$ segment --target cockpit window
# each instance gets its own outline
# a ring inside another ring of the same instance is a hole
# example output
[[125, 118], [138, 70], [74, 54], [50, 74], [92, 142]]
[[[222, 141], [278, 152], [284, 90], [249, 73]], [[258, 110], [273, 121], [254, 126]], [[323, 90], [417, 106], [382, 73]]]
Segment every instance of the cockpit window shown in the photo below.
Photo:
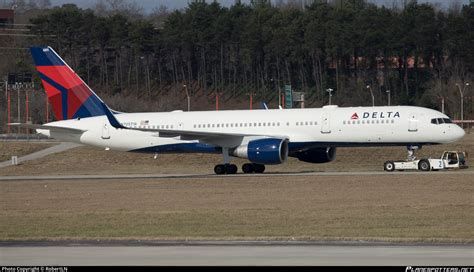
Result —
[[452, 122], [452, 120], [448, 118], [433, 118], [435, 119], [431, 119], [431, 123], [434, 124], [451, 124]]
[[452, 123], [451, 119], [446, 118], [442, 119], [444, 120], [444, 123], [449, 124], [450, 124]]

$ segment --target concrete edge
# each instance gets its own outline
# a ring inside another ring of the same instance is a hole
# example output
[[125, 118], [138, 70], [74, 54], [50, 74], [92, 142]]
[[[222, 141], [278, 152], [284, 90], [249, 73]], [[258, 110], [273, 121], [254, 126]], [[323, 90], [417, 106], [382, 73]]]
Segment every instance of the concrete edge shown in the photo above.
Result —
[[97, 246], [104, 247], [116, 247], [155, 246], [353, 246], [357, 247], [364, 246], [430, 246], [437, 247], [435, 246], [470, 247], [474, 247], [474, 242], [469, 242], [465, 243], [461, 242], [431, 242], [383, 241], [357, 240], [305, 240], [307, 241], [300, 240], [296, 241], [290, 240], [137, 240], [133, 239], [125, 240], [106, 240], [108, 239], [99, 240], [89, 239], [91, 240], [4, 240], [0, 241], [0, 247], [93, 247]]

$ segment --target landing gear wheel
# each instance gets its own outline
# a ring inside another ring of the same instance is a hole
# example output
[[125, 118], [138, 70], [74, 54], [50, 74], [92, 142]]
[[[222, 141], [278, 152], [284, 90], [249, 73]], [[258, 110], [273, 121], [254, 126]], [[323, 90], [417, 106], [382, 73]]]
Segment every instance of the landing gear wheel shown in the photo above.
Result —
[[418, 165], [419, 170], [424, 171], [430, 171], [431, 167], [429, 161], [427, 160], [421, 160]]
[[395, 166], [393, 162], [392, 161], [388, 161], [384, 163], [384, 170], [387, 171], [391, 172], [395, 170]]
[[254, 165], [250, 163], [245, 163], [244, 165], [243, 163], [242, 169], [243, 173], [253, 173], [254, 171]]
[[214, 169], [215, 174], [220, 175], [221, 175], [226, 173], [226, 166], [222, 164], [219, 164], [215, 166]]
[[236, 174], [238, 169], [236, 165], [234, 164], [227, 164], [225, 165], [226, 171], [226, 173], [229, 174]]
[[265, 170], [265, 165], [261, 164], [253, 164], [254, 169], [255, 173], [263, 173]]

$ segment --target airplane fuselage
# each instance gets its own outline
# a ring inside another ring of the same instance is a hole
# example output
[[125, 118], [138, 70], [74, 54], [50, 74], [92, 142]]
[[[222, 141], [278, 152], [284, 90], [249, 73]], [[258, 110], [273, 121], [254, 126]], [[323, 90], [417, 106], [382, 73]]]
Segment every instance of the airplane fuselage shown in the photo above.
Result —
[[67, 64], [51, 47], [31, 47], [32, 56], [56, 118], [60, 121], [43, 124], [16, 124], [24, 127], [37, 129], [39, 133], [58, 139], [101, 147], [109, 150], [162, 153], [198, 152], [205, 153], [222, 153], [223, 163], [214, 167], [215, 174], [236, 174], [239, 168], [230, 162], [230, 156], [248, 159], [249, 163], [242, 164], [242, 173], [264, 173], [266, 164], [277, 164], [285, 162], [289, 156], [308, 163], [325, 163], [335, 159], [336, 148], [342, 146], [367, 146], [406, 145], [410, 151], [423, 145], [454, 142], [464, 136], [464, 130], [453, 124], [447, 116], [437, 111], [419, 107], [402, 106], [388, 107], [355, 107], [341, 108], [334, 106], [310, 109], [205, 111], [187, 112], [178, 111], [161, 113], [117, 113], [110, 109], [105, 103]]
[[[261, 110], [206, 111], [184, 112], [180, 111], [156, 113], [124, 113], [116, 115], [117, 120], [123, 125], [130, 128], [190, 131], [213, 133], [255, 134], [261, 136], [275, 137], [277, 135], [289, 139], [289, 153], [316, 147], [369, 146], [404, 146], [448, 143], [458, 140], [464, 135], [464, 131], [457, 125], [450, 123], [439, 124], [432, 119], [450, 120], [447, 116], [435, 110], [419, 107], [408, 106], [354, 107], [326, 106], [322, 108]], [[182, 136], [157, 132], [117, 129], [111, 126], [106, 115], [86, 118], [60, 121], [49, 123], [49, 125], [86, 130], [81, 134], [74, 134], [37, 130], [41, 133], [59, 139], [121, 151], [150, 152], [199, 152], [220, 153], [222, 147], [235, 148], [252, 140], [252, 136], [234, 137], [215, 145], [216, 139], [207, 142], [206, 137], [195, 140], [188, 140]]]

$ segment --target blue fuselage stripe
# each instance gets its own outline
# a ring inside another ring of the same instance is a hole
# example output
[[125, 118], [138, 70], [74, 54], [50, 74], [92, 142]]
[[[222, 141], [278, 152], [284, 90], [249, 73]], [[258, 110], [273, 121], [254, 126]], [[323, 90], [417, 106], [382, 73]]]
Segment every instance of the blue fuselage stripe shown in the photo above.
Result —
[[130, 151], [134, 152], [155, 153], [221, 153], [222, 148], [211, 145], [198, 143], [182, 143], [180, 144], [172, 144], [160, 145], [149, 147], [132, 150]]
[[[221, 153], [222, 149], [219, 147], [211, 145], [198, 143], [182, 143], [178, 144], [172, 144], [160, 145], [137, 149], [131, 151], [131, 152], [150, 153]], [[405, 143], [367, 143], [333, 142], [289, 142], [289, 151], [290, 155], [296, 152], [313, 148], [322, 147], [365, 147], [388, 146], [396, 146], [425, 145], [435, 145], [438, 143], [431, 143], [427, 142], [421, 143], [413, 143], [409, 144]]]

